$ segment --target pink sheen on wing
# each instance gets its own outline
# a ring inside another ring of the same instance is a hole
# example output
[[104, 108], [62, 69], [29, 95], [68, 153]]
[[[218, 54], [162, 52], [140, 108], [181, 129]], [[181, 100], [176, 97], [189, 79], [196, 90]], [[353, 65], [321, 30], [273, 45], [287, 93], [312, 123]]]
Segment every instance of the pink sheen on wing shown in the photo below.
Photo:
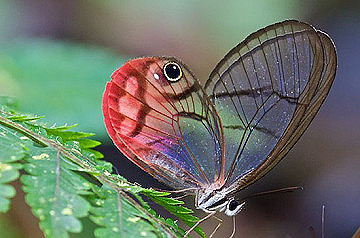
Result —
[[[163, 168], [154, 164], [155, 165], [150, 165], [145, 161], [141, 159], [130, 149], [126, 145], [118, 135], [114, 129], [111, 121], [109, 113], [110, 109], [108, 105], [108, 97], [110, 89], [111, 82], [106, 84], [106, 88], [104, 92], [103, 99], [102, 109], [103, 109], [104, 120], [107, 131], [110, 137], [121, 152], [129, 159], [138, 166], [161, 181], [167, 184], [171, 185], [175, 187], [181, 186], [182, 187], [193, 187], [197, 185], [190, 182], [186, 180], [179, 181], [181, 182], [177, 184], [178, 185], [174, 184], [174, 179], [172, 179], [171, 173]], [[179, 178], [183, 177], [185, 176], [181, 170], [179, 170], [178, 173]], [[128, 141], [131, 142], [130, 137]], [[139, 147], [142, 148], [142, 145]]]
[[[181, 137], [177, 133], [178, 121], [178, 116], [179, 112], [190, 108], [189, 103], [174, 100], [170, 95], [180, 95], [185, 86], [177, 85], [169, 85], [163, 76], [159, 65], [165, 64], [161, 60], [154, 58], [146, 58], [133, 60], [125, 64], [119, 69], [112, 74], [112, 79], [107, 85], [103, 98], [103, 108], [105, 124], [109, 134], [117, 147], [130, 159], [143, 169], [157, 178], [171, 186], [179, 188], [195, 187], [199, 187], [201, 183], [207, 183], [207, 180], [193, 156], [191, 152], [185, 147]], [[155, 73], [159, 75], [159, 79], [154, 78]], [[179, 184], [179, 177], [184, 181]]]

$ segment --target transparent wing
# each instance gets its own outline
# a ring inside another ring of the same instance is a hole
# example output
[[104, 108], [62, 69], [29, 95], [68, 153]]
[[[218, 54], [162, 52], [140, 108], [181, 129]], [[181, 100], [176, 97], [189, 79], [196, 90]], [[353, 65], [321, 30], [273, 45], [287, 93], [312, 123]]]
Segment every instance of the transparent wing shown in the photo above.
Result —
[[[117, 147], [130, 159], [140, 167], [161, 181], [175, 188], [199, 188], [213, 183], [219, 179], [221, 174], [224, 182], [223, 149], [223, 135], [218, 117], [213, 106], [195, 78], [185, 65], [175, 58], [163, 57], [148, 57], [131, 60], [113, 73], [112, 79], [107, 85], [103, 97], [103, 112], [107, 131]], [[163, 73], [163, 66], [170, 61], [175, 62], [182, 67], [183, 77], [175, 83], [166, 79]]]
[[214, 69], [205, 85], [205, 89], [219, 114], [223, 126], [225, 142], [225, 186], [232, 190], [241, 189], [258, 179], [273, 167], [292, 147], [307, 127], [317, 112], [329, 91], [335, 75], [337, 65], [335, 48], [328, 36], [305, 23], [290, 20], [271, 25], [252, 34], [227, 54]]

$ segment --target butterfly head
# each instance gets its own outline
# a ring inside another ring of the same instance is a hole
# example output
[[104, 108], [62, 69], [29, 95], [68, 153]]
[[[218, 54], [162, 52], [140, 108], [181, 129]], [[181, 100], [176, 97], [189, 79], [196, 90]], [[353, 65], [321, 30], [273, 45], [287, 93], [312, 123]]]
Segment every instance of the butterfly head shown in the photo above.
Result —
[[245, 202], [240, 202], [236, 200], [231, 196], [227, 196], [224, 190], [205, 190], [203, 191], [199, 191], [197, 195], [196, 196], [196, 201], [195, 201], [197, 208], [198, 208], [206, 212], [215, 212], [213, 211], [223, 212], [228, 216], [234, 216], [238, 214], [242, 209], [245, 204]]

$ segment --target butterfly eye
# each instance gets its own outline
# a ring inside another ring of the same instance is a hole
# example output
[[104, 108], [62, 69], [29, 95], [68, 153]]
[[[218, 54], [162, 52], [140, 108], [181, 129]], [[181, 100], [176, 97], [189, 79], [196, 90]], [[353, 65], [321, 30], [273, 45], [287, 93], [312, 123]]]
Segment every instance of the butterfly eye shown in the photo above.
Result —
[[167, 80], [172, 81], [170, 82], [175, 82], [179, 80], [182, 76], [183, 74], [181, 68], [177, 63], [173, 62], [169, 62], [165, 64], [163, 68], [163, 72]]
[[239, 203], [235, 200], [233, 200], [229, 203], [229, 207], [228, 207], [230, 211], [233, 211], [238, 207]]

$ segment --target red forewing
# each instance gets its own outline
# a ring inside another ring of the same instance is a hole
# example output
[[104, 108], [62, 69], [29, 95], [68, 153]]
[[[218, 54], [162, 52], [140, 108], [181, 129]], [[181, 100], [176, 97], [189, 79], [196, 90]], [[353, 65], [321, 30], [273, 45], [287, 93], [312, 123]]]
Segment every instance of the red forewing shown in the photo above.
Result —
[[[223, 141], [220, 121], [212, 105], [208, 100], [198, 82], [185, 65], [175, 58], [157, 57], [149, 57], [132, 60], [126, 63], [112, 74], [111, 80], [107, 85], [103, 97], [103, 111], [106, 128], [115, 145], [131, 160], [146, 171], [158, 179], [175, 188], [205, 187], [216, 182], [221, 185], [224, 177]], [[163, 70], [164, 65], [169, 62], [175, 62], [181, 67], [182, 77], [176, 82], [169, 81], [165, 76]]]

